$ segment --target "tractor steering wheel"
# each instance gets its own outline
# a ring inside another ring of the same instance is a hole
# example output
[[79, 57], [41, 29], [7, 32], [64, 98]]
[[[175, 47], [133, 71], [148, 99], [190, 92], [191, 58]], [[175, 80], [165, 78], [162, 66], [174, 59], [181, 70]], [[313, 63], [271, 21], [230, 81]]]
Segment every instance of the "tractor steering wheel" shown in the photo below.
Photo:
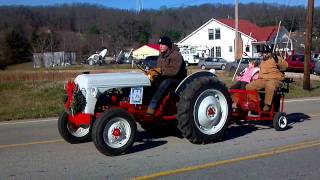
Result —
[[159, 75], [162, 73], [160, 72], [155, 68], [151, 68], [151, 65], [147, 63], [143, 63], [142, 61], [139, 62], [135, 62], [135, 64], [138, 68], [139, 69], [143, 71], [143, 72], [147, 74], [151, 71], [155, 72], [158, 76]]

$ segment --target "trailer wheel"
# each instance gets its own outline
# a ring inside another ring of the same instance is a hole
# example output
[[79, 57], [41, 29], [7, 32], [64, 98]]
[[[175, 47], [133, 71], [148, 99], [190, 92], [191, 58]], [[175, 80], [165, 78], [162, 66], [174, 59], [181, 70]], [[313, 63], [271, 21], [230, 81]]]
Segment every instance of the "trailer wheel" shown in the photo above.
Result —
[[68, 121], [68, 113], [64, 111], [59, 117], [58, 122], [58, 129], [59, 133], [64, 140], [72, 144], [87, 142], [91, 140], [91, 127], [89, 126], [77, 126], [73, 124]]
[[106, 112], [98, 119], [96, 121], [93, 126], [93, 136], [92, 136], [94, 144], [99, 151], [104, 154], [108, 156], [114, 156], [123, 154], [127, 152], [133, 144], [135, 140], [137, 132], [137, 128], [135, 120], [127, 111], [119, 108], [115, 108]]
[[182, 93], [179, 101], [177, 105], [178, 109], [177, 115], [178, 125], [179, 130], [182, 132], [183, 137], [187, 138], [190, 142], [198, 144], [203, 143], [207, 143], [219, 140], [223, 135], [227, 128], [230, 123], [231, 109], [231, 99], [226, 86], [215, 77], [202, 77], [196, 79], [190, 83], [186, 89]]
[[285, 113], [281, 112], [277, 112], [274, 117], [273, 120], [273, 127], [276, 128], [274, 129], [278, 131], [282, 131], [286, 129], [287, 129], [288, 121]]

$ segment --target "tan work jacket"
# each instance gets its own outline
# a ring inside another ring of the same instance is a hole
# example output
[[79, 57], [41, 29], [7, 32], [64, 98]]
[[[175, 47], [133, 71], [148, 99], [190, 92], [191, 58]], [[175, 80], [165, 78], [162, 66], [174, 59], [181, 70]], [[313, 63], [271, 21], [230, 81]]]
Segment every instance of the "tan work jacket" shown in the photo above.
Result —
[[276, 63], [274, 59], [271, 56], [270, 58], [266, 60], [261, 62], [260, 67], [259, 79], [273, 79], [280, 80], [280, 81], [284, 79], [284, 74], [283, 72], [287, 69], [288, 65], [288, 64], [283, 58], [279, 57], [278, 58], [278, 63]]

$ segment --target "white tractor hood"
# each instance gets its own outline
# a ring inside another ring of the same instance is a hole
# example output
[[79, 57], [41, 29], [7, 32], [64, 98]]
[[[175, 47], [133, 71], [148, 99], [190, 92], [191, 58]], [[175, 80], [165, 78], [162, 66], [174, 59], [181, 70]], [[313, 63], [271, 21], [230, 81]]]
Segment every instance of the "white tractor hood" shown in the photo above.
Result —
[[75, 82], [79, 87], [82, 93], [86, 98], [86, 105], [83, 113], [94, 114], [95, 106], [97, 99], [99, 95], [112, 88], [141, 87], [151, 86], [150, 80], [148, 78], [144, 73], [132, 72], [128, 72], [126, 73], [112, 73], [90, 74], [81, 74], [76, 77]]
[[145, 86], [149, 86], [151, 85], [150, 81], [147, 76], [143, 73], [133, 72], [128, 72], [124, 73], [111, 73], [89, 74], [82, 74], [77, 76], [74, 83], [78, 84], [80, 89], [84, 88], [86, 89], [97, 88], [102, 92], [109, 89], [114, 88], [130, 87]]

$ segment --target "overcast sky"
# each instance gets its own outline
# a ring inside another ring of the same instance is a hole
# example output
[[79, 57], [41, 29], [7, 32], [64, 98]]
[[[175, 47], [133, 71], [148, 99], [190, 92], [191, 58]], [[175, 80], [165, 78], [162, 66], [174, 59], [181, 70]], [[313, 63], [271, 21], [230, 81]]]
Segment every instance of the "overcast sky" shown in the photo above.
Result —
[[[136, 9], [138, 0], [0, 0], [0, 5], [28, 5], [32, 6], [43, 5], [51, 5], [69, 3], [75, 3], [79, 2], [84, 3], [97, 4], [102, 5], [108, 7], [124, 9]], [[175, 7], [180, 7], [194, 5], [199, 5], [207, 3], [215, 4], [219, 3], [226, 4], [234, 4], [236, 0], [141, 0], [143, 5], [143, 9], [159, 9], [160, 7], [167, 6], [168, 8]], [[301, 5], [306, 6], [308, 0], [239, 0], [240, 3], [248, 3], [252, 2], [261, 3], [263, 2], [268, 3], [275, 3], [292, 6], [295, 5]], [[315, 0], [315, 5], [319, 7], [320, 0]]]

